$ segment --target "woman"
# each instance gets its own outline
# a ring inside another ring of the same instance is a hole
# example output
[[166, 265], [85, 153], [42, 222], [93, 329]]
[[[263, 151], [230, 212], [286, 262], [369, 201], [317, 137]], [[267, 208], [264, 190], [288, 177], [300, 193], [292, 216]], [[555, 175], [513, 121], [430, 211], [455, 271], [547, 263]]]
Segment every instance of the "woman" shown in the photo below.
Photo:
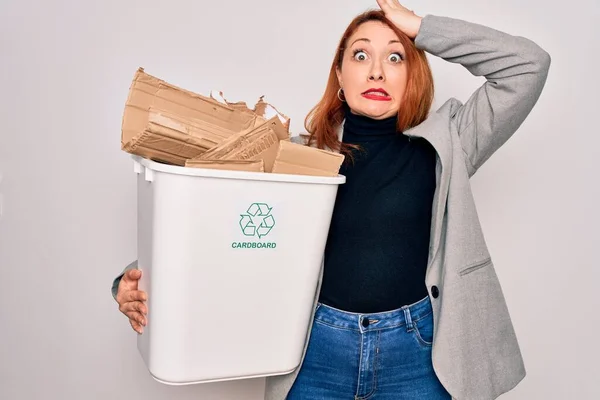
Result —
[[[265, 400], [330, 399], [494, 399], [516, 386], [525, 376], [523, 360], [499, 282], [481, 230], [468, 179], [512, 136], [537, 102], [546, 81], [551, 57], [533, 41], [460, 20], [430, 15], [421, 18], [394, 0], [377, 0], [381, 9], [358, 16], [345, 31], [334, 59], [324, 97], [307, 118], [308, 145], [340, 151], [349, 156], [341, 171], [348, 181], [339, 188], [310, 327], [301, 366], [291, 374], [266, 378]], [[464, 66], [475, 76], [485, 76], [486, 82], [463, 104], [452, 97], [430, 116], [434, 82], [424, 52]], [[141, 273], [133, 262], [113, 283], [113, 295], [137, 332], [141, 332], [146, 312], [146, 294], [136, 289]]]

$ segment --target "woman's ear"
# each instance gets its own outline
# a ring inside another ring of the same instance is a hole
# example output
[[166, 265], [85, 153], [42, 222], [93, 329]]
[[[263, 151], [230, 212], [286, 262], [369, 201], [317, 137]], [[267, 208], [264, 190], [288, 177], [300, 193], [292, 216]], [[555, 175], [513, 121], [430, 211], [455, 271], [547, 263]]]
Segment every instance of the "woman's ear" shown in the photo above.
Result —
[[338, 81], [339, 86], [342, 87], [343, 87], [342, 76], [341, 77], [341, 72], [339, 68], [340, 67], [336, 67], [336, 74]]

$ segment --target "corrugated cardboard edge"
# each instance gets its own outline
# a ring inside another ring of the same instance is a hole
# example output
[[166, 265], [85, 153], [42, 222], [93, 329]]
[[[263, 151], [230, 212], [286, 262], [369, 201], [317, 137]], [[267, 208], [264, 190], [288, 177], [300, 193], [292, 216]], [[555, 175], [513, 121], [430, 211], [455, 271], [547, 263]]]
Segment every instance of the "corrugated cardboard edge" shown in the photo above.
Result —
[[208, 148], [214, 146], [213, 142], [181, 132], [180, 129], [186, 129], [175, 124], [164, 123], [168, 121], [158, 118], [150, 122], [148, 128], [133, 140], [126, 144], [123, 149], [129, 153], [138, 155], [153, 159], [158, 159], [181, 165], [187, 159], [195, 157], [206, 152]]
[[278, 117], [273, 117], [268, 121], [251, 131], [236, 135], [231, 137], [216, 147], [203, 154], [199, 155], [196, 159], [243, 160], [252, 160], [263, 159], [265, 172], [271, 172], [275, 158], [277, 154], [280, 140], [276, 132], [285, 132], [282, 124]]
[[254, 172], [264, 172], [264, 163], [262, 159], [260, 160], [187, 160], [185, 165], [186, 167], [199, 168], [223, 170], [245, 171]]
[[138, 155], [147, 159], [154, 161], [161, 162], [173, 165], [181, 166], [185, 166], [186, 158], [182, 157], [166, 152], [160, 150], [149, 148], [143, 146], [138, 144], [134, 151], [129, 152], [132, 154]]
[[326, 170], [293, 164], [280, 160], [276, 160], [272, 169], [272, 173], [277, 174], [283, 174], [304, 175], [317, 176], [334, 177], [338, 176], [338, 173], [334, 171], [328, 171]]

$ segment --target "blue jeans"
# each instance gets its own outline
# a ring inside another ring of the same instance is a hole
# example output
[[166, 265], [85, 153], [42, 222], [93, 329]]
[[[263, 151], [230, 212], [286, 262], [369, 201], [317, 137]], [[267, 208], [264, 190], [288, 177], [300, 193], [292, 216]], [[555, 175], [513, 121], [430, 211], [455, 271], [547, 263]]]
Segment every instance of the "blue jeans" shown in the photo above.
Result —
[[417, 302], [391, 311], [367, 314], [351, 313], [318, 302], [306, 355], [296, 380], [286, 399], [291, 400], [359, 400], [363, 399], [384, 400], [450, 400], [451, 397], [438, 380], [432, 366], [431, 357], [433, 330], [433, 317], [430, 299], [427, 297]]

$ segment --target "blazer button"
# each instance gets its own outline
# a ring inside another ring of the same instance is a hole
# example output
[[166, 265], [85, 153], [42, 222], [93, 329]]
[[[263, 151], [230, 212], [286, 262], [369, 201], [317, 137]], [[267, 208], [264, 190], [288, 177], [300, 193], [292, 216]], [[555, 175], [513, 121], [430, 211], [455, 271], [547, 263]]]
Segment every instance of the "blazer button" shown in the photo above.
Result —
[[362, 321], [362, 326], [365, 327], [365, 328], [369, 326], [369, 322], [368, 318], [363, 318]]
[[438, 298], [439, 294], [439, 290], [437, 286], [433, 285], [431, 289], [431, 293], [434, 298]]

